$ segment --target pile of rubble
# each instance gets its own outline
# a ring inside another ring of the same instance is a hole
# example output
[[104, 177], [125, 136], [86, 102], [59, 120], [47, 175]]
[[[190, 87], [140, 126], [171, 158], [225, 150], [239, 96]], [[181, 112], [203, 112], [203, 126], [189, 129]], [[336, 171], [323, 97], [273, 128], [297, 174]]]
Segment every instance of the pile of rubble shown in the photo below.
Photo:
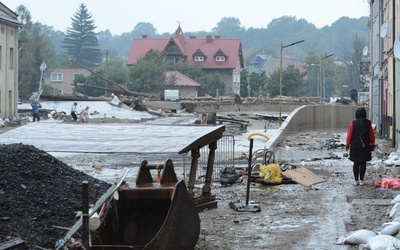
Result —
[[76, 170], [43, 151], [29, 145], [17, 144], [10, 145], [0, 145], [0, 206], [2, 210], [0, 217], [0, 244], [18, 239], [25, 242], [17, 249], [54, 248], [56, 242], [65, 236], [66, 230], [74, 224], [78, 218], [75, 217], [76, 213], [82, 209], [82, 181], [88, 181], [90, 203], [94, 203], [109, 187], [110, 185]]

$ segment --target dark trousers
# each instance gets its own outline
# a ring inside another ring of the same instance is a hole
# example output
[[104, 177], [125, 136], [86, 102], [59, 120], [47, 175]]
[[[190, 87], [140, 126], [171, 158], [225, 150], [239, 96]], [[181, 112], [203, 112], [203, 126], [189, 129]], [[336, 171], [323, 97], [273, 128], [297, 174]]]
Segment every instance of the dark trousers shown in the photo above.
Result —
[[77, 122], [77, 117], [76, 113], [72, 111], [71, 114], [71, 115], [75, 122], [76, 120]]
[[38, 123], [40, 120], [40, 115], [38, 114], [33, 114], [33, 121], [34, 123], [37, 119]]
[[353, 171], [354, 177], [356, 181], [361, 180], [363, 182], [366, 171], [366, 162], [354, 162], [353, 167]]

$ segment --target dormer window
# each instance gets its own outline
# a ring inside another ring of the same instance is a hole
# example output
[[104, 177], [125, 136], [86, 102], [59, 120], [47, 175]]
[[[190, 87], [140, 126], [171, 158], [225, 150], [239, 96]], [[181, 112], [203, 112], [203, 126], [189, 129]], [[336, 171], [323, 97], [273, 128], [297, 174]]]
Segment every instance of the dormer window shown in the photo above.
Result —
[[199, 61], [204, 61], [204, 56], [195, 56], [194, 61], [201, 62]]
[[196, 62], [201, 62], [205, 61], [206, 57], [205, 53], [203, 53], [199, 48], [192, 56], [193, 60]]
[[215, 59], [217, 61], [225, 61], [225, 56], [216, 56]]

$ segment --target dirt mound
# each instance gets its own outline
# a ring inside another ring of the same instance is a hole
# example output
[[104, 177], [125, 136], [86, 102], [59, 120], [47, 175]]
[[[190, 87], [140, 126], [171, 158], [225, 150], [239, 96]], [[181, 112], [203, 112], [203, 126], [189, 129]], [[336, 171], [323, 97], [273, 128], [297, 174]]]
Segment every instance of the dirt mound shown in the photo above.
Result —
[[2, 210], [0, 217], [0, 243], [16, 238], [24, 240], [26, 244], [18, 249], [32, 249], [36, 246], [47, 248], [54, 248], [56, 241], [61, 239], [67, 232], [56, 227], [71, 227], [77, 219], [75, 215], [76, 211], [80, 211], [82, 206], [82, 181], [89, 181], [89, 193], [90, 203], [94, 203], [107, 189], [110, 185], [74, 169], [45, 152], [32, 146], [20, 144], [13, 144], [9, 145], [0, 145], [0, 206]]

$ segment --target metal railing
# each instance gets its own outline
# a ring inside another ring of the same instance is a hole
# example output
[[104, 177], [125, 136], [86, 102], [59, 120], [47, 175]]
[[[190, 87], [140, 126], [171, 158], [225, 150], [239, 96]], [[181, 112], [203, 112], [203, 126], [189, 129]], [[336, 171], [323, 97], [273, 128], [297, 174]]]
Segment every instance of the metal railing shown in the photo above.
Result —
[[[215, 157], [213, 173], [212, 177], [212, 181], [219, 181], [220, 176], [220, 172], [223, 168], [235, 166], [235, 152], [234, 148], [235, 144], [235, 140], [233, 135], [224, 135], [217, 143], [217, 148], [215, 152]], [[196, 180], [203, 181], [206, 174], [208, 157], [209, 152], [209, 148], [207, 146], [200, 149], [200, 156], [198, 160], [198, 168], [196, 172]], [[183, 157], [184, 176], [188, 176], [187, 169], [190, 169], [191, 162], [191, 158], [190, 154], [185, 154]]]

